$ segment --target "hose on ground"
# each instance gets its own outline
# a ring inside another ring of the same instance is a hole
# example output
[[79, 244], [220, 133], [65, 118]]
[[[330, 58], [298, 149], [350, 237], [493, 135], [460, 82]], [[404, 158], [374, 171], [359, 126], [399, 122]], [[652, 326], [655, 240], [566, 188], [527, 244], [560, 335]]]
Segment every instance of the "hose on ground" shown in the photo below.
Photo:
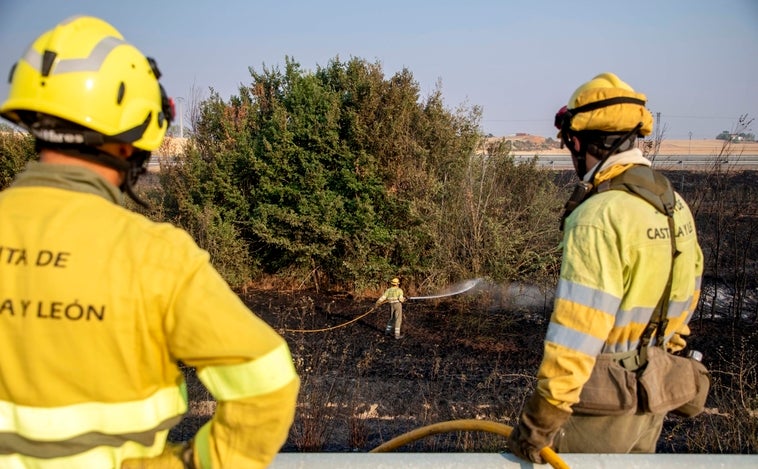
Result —
[[[493, 433], [501, 435], [505, 437], [509, 437], [512, 431], [512, 427], [496, 422], [473, 419], [460, 419], [433, 424], [416, 429], [394, 438], [384, 443], [370, 451], [372, 453], [388, 452], [404, 445], [408, 444], [425, 437], [436, 434], [457, 431], [481, 431]], [[569, 469], [569, 467], [551, 448], [548, 447], [541, 449], [540, 454], [544, 460], [554, 468], [559, 469]]]
[[284, 332], [304, 333], [308, 333], [323, 332], [332, 330], [347, 326], [348, 325], [359, 320], [375, 311], [377, 306], [374, 306], [365, 313], [346, 322], [331, 327], [316, 329], [284, 329]]

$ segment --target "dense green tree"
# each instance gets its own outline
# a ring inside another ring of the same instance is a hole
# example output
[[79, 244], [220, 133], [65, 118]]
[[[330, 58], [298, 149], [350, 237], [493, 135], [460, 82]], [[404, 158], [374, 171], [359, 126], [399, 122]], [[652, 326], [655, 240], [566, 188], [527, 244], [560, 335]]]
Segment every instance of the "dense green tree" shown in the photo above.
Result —
[[[249, 70], [253, 81], [225, 103], [216, 93], [201, 103], [187, 155], [178, 164], [162, 172], [161, 216], [188, 227], [208, 250], [215, 247], [214, 262], [227, 265], [238, 279], [247, 265], [250, 274], [267, 273], [282, 277], [311, 278], [316, 285], [358, 289], [384, 282], [388, 276], [403, 275], [408, 281], [428, 285], [442, 284], [471, 275], [511, 278], [552, 264], [556, 229], [533, 236], [524, 232], [555, 207], [550, 179], [534, 165], [517, 166], [504, 145], [482, 150], [479, 126], [481, 111], [478, 107], [447, 110], [439, 88], [423, 99], [411, 73], [405, 69], [386, 79], [379, 64], [354, 58], [344, 63], [337, 58], [314, 72], [304, 71], [296, 61], [286, 57], [284, 69]], [[204, 237], [211, 234], [223, 235], [221, 243]], [[237, 240], [247, 247], [243, 256]]]

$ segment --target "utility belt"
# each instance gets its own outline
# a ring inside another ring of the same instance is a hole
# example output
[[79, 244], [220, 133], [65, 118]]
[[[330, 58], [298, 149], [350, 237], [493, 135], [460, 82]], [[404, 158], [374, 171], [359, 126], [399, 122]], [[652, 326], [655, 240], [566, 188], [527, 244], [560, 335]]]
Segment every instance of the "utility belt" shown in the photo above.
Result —
[[703, 412], [710, 385], [710, 374], [704, 365], [698, 360], [668, 353], [663, 347], [653, 346], [628, 352], [609, 354], [602, 354], [598, 356], [590, 378], [582, 389], [579, 402], [572, 407], [575, 414], [592, 415], [629, 415], [637, 413], [665, 414], [671, 412], [688, 418]]

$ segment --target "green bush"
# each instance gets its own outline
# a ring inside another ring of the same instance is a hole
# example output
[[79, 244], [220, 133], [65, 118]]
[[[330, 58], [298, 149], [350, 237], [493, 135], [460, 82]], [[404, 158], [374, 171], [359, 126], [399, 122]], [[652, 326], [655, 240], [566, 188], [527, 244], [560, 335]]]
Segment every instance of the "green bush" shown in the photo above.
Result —
[[16, 174], [22, 170], [28, 161], [36, 158], [34, 147], [34, 139], [29, 133], [14, 131], [8, 125], [0, 124], [0, 190], [8, 186], [12, 181]]
[[[251, 70], [252, 84], [239, 88], [239, 94], [224, 102], [216, 93], [199, 105], [191, 144], [185, 156], [161, 175], [163, 216], [201, 237], [201, 245], [210, 246], [208, 235], [222, 235], [224, 250], [215, 259], [228, 265], [242, 261], [251, 266], [250, 273], [301, 278], [300, 283], [321, 288], [357, 290], [370, 289], [394, 276], [403, 276], [406, 285], [440, 285], [464, 278], [488, 276], [498, 279], [554, 275], [557, 258], [557, 215], [560, 204], [550, 174], [534, 165], [517, 165], [504, 144], [481, 149], [480, 108], [445, 109], [440, 89], [423, 99], [411, 73], [405, 69], [386, 79], [379, 64], [356, 59], [343, 63], [337, 59], [313, 72], [302, 70], [296, 62], [286, 57], [284, 70], [264, 68], [262, 72]], [[550, 228], [540, 227], [532, 234], [536, 225], [550, 219]]]

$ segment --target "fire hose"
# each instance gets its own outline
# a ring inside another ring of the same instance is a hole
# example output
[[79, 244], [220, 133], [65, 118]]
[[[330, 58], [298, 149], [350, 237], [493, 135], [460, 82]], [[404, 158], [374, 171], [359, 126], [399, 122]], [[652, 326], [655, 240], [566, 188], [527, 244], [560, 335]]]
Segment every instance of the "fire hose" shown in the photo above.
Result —
[[[461, 419], [450, 421], [442, 422], [425, 426], [401, 435], [386, 442], [370, 451], [372, 453], [388, 452], [402, 446], [431, 435], [448, 432], [459, 431], [481, 431], [493, 433], [509, 437], [512, 431], [512, 427], [496, 422], [473, 419]], [[555, 469], [568, 469], [569, 467], [551, 448], [545, 447], [539, 452], [543, 459]], [[409, 297], [410, 300], [419, 300], [437, 298], [459, 294], [469, 290], [478, 284], [482, 280], [476, 279], [467, 281], [461, 288], [455, 291], [438, 295], [418, 297]], [[366, 316], [376, 310], [376, 305], [363, 314], [347, 322], [327, 328], [307, 330], [298, 330], [286, 329], [287, 332], [322, 332], [346, 326]]]
[[[408, 297], [408, 300], [418, 300], [435, 299], [445, 297], [454, 296], [469, 291], [481, 282], [481, 279], [472, 279], [464, 282], [460, 287], [445, 293], [427, 296]], [[359, 320], [375, 311], [377, 306], [374, 306], [366, 312], [346, 322], [330, 327], [315, 329], [284, 329], [283, 332], [309, 333], [324, 332], [340, 328], [346, 326]]]
[[346, 322], [333, 326], [324, 328], [316, 329], [284, 329], [284, 332], [311, 333], [318, 332], [323, 332], [332, 330], [346, 326], [357, 321], [370, 314], [376, 310], [376, 305], [364, 313]]
[[[433, 424], [416, 429], [394, 438], [384, 443], [369, 452], [376, 453], [388, 452], [415, 441], [428, 436], [441, 433], [457, 431], [481, 431], [493, 433], [509, 437], [512, 431], [512, 427], [496, 422], [473, 419], [460, 419]], [[543, 459], [554, 468], [559, 469], [568, 469], [569, 467], [551, 448], [545, 447], [539, 452]]]

